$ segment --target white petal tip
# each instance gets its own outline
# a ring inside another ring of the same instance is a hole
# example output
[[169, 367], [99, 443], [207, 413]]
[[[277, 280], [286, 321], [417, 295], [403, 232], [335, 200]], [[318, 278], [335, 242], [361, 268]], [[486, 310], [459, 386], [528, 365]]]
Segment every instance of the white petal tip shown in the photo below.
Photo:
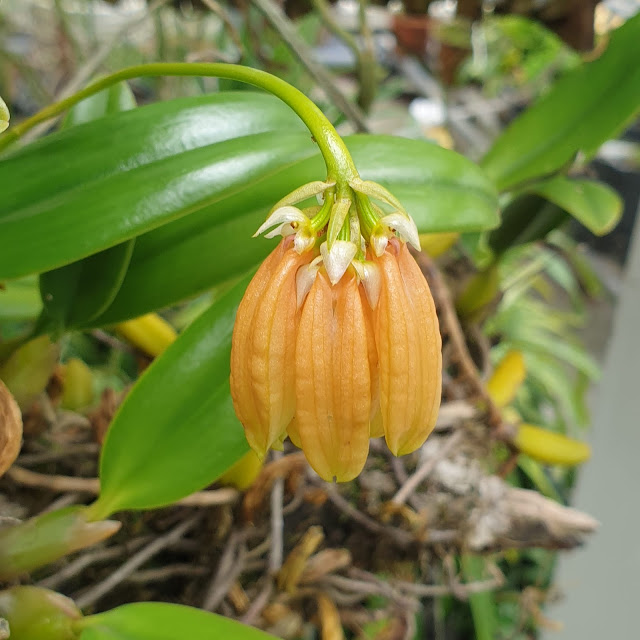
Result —
[[357, 252], [357, 248], [355, 244], [351, 242], [340, 240], [336, 240], [330, 250], [329, 250], [326, 242], [321, 245], [320, 249], [324, 264], [330, 281], [333, 285], [337, 284], [344, 274], [351, 263]]
[[253, 237], [255, 237], [276, 226], [282, 227], [284, 225], [293, 223], [297, 226], [305, 227], [305, 226], [309, 225], [309, 218], [299, 209], [292, 206], [283, 206], [274, 211], [260, 227], [256, 232]]
[[388, 238], [386, 234], [382, 233], [373, 233], [370, 240], [371, 246], [375, 255], [379, 257], [383, 254], [388, 244]]
[[418, 231], [413, 219], [399, 212], [395, 212], [382, 218], [380, 222], [396, 233], [401, 240], [408, 243], [418, 250], [420, 250], [420, 243]]

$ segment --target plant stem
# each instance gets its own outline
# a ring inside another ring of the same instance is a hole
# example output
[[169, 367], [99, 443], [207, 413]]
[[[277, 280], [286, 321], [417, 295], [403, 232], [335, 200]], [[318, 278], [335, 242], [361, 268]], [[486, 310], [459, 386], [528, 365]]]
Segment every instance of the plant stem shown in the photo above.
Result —
[[327, 167], [327, 179], [335, 181], [339, 184], [344, 184], [358, 176], [354, 163], [343, 141], [333, 126], [319, 108], [303, 93], [279, 78], [266, 72], [239, 65], [220, 63], [154, 63], [128, 67], [101, 79], [72, 95], [44, 108], [33, 116], [7, 131], [0, 139], [0, 151], [6, 147], [36, 125], [56, 116], [86, 98], [118, 82], [138, 77], [159, 76], [206, 76], [238, 80], [265, 90], [277, 97], [290, 107], [303, 121], [311, 133], [321, 152]]

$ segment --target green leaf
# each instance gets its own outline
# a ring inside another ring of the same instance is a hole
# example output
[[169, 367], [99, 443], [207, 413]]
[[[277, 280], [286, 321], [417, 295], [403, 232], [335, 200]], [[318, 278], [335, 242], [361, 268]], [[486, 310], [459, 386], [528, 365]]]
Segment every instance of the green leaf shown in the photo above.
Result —
[[[275, 98], [245, 91], [237, 94], [217, 94], [153, 105], [101, 119], [53, 135], [20, 150], [0, 161], [3, 189], [0, 193], [0, 277], [14, 277], [59, 267], [177, 220], [171, 231], [141, 242], [132, 255], [131, 270], [137, 267], [140, 258], [156, 255], [155, 244], [173, 247], [193, 234], [211, 237], [219, 233], [218, 225], [234, 225], [236, 216], [248, 216], [241, 224], [243, 238], [219, 238], [220, 254], [213, 255], [207, 243], [196, 244], [200, 254], [184, 257], [185, 264], [197, 270], [196, 256], [207, 270], [214, 260], [232, 258], [236, 250], [243, 252], [242, 269], [259, 260], [266, 252], [246, 234], [281, 196], [306, 181], [325, 177], [325, 171], [319, 153], [299, 119]], [[483, 173], [466, 158], [426, 142], [381, 136], [355, 136], [347, 141], [364, 178], [376, 180], [391, 188], [415, 218], [420, 231], [477, 230], [494, 227], [499, 221], [495, 190]], [[163, 301], [164, 305], [220, 282], [219, 276], [203, 277], [198, 287], [178, 288]], [[30, 252], [19, 249], [28, 244]]]
[[107, 309], [114, 299], [124, 279], [136, 240], [132, 239], [73, 263], [40, 275], [40, 291], [46, 314], [58, 330], [87, 323]]
[[636, 14], [612, 34], [605, 52], [595, 60], [585, 64], [560, 79], [546, 95], [514, 121], [496, 141], [480, 163], [501, 191], [535, 178], [549, 175], [569, 163], [579, 151], [591, 158], [603, 142], [619, 133], [636, 115], [640, 106], [640, 65], [636, 64], [640, 57], [640, 14]]
[[18, 280], [3, 283], [3, 288], [0, 286], [0, 320], [24, 320], [34, 318], [40, 313], [42, 306], [38, 289], [36, 277], [29, 277]]
[[[492, 591], [486, 591], [469, 594], [469, 600], [475, 631], [476, 640], [495, 640], [498, 630], [495, 600]], [[467, 582], [476, 582], [483, 579], [485, 560], [480, 556], [466, 554], [461, 557], [462, 570]]]
[[224, 640], [276, 640], [273, 636], [225, 617], [189, 607], [164, 603], [142, 602], [122, 606], [107, 612], [84, 618], [75, 625], [82, 630], [79, 640], [210, 640], [215, 639]]
[[100, 467], [101, 495], [92, 508], [93, 517], [101, 517], [119, 510], [152, 508], [169, 504], [211, 483], [244, 454], [249, 450], [243, 430], [235, 415], [229, 392], [229, 372], [230, 344], [236, 309], [247, 285], [246, 277], [226, 293], [181, 334], [178, 338], [145, 372], [125, 400], [110, 427], [102, 451]]
[[276, 100], [260, 94], [217, 94], [156, 104], [107, 117], [56, 133], [19, 150], [0, 161], [3, 188], [0, 194], [0, 275], [8, 278], [55, 268], [108, 248], [217, 200], [221, 194], [242, 188], [271, 169], [274, 162], [290, 163], [301, 146], [313, 148], [309, 135], [302, 133], [303, 126], [293, 113]]
[[[298, 186], [324, 175], [321, 158], [316, 156], [279, 169], [255, 184], [251, 188], [222, 199], [213, 206], [204, 208], [138, 238], [126, 278], [111, 307], [91, 325], [103, 325], [118, 322], [174, 303], [197, 294], [249, 269], [262, 260], [273, 247], [273, 242], [251, 238], [275, 201]], [[346, 140], [363, 178], [381, 182], [394, 193], [413, 216], [421, 232], [488, 228], [498, 223], [497, 200], [492, 187], [477, 167], [461, 156], [424, 142], [384, 136], [354, 136]]]
[[593, 233], [597, 235], [603, 235], [612, 230], [620, 219], [623, 209], [623, 202], [618, 193], [605, 184], [596, 181], [583, 179], [573, 179], [562, 176], [558, 176], [529, 186], [526, 191], [540, 195], [568, 212]]
[[[42, 274], [40, 278], [40, 290], [46, 317], [41, 325], [59, 330], [88, 321], [101, 313], [111, 304], [121, 284], [127, 269], [135, 241], [132, 239], [81, 260]], [[130, 110], [136, 107], [135, 97], [126, 82], [121, 82], [82, 101], [70, 110], [62, 125], [63, 129], [102, 118], [108, 115]]]
[[136, 98], [126, 82], [121, 82], [83, 100], [71, 108], [69, 112], [63, 121], [62, 127], [67, 128], [98, 119], [110, 114], [127, 111], [136, 108]]

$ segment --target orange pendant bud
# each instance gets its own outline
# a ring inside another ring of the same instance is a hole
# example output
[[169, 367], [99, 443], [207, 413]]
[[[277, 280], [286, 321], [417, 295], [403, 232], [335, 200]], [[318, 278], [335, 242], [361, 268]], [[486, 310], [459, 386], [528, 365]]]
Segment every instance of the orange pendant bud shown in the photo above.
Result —
[[248, 442], [261, 458], [281, 436], [294, 415], [295, 405], [294, 373], [295, 351], [295, 327], [299, 316], [296, 303], [296, 273], [299, 267], [310, 260], [311, 254], [299, 255], [291, 246], [291, 242], [285, 239], [267, 258], [252, 280], [238, 309], [233, 333], [231, 359], [231, 393], [236, 413], [243, 425]]
[[381, 292], [375, 315], [375, 329], [380, 371], [380, 400], [383, 428], [387, 444], [394, 455], [403, 455], [413, 451], [423, 444], [435, 425], [441, 394], [441, 340], [435, 307], [425, 278], [404, 244], [390, 241], [388, 249], [375, 261], [380, 267], [382, 278]]
[[364, 466], [368, 454], [371, 405], [371, 375], [369, 366], [366, 310], [354, 275], [346, 274], [333, 288], [326, 273], [322, 269], [316, 277], [304, 305], [299, 327], [296, 350], [296, 426], [300, 443], [310, 464], [322, 478], [346, 481], [356, 477]]
[[[419, 247], [418, 231], [413, 221], [396, 198], [380, 185], [357, 178], [338, 188], [333, 181], [306, 184], [279, 202], [258, 232], [268, 231], [269, 238], [280, 233], [285, 238], [255, 274], [239, 307], [233, 335], [231, 359], [231, 393], [236, 413], [243, 425], [249, 444], [261, 459], [269, 448], [280, 448], [286, 435], [302, 450], [313, 469], [325, 480], [347, 481], [357, 476], [365, 465], [371, 437], [383, 436], [394, 455], [408, 454], [421, 446], [435, 425], [441, 394], [441, 341], [435, 308], [426, 280], [404, 243]], [[322, 190], [323, 205], [302, 210], [293, 205]], [[368, 200], [374, 198], [394, 211], [386, 213]]]

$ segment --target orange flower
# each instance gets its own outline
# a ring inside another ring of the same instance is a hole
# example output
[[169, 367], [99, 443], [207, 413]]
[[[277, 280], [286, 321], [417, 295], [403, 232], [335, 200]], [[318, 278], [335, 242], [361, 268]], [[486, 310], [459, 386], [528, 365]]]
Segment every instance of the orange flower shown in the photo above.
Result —
[[422, 445], [434, 427], [440, 403], [441, 387], [441, 340], [435, 307], [425, 278], [405, 245], [392, 242], [384, 253], [375, 262], [379, 265], [382, 276], [381, 292], [375, 315], [375, 330], [380, 372], [380, 401], [383, 427], [387, 445], [394, 455], [402, 455], [412, 452]]
[[[440, 402], [441, 382], [441, 343], [436, 312], [426, 280], [403, 241], [418, 238], [412, 219], [402, 210], [386, 215], [368, 201], [367, 194], [378, 195], [378, 186], [363, 182], [362, 192], [354, 197], [355, 204], [334, 197], [330, 184], [322, 207], [306, 214], [286, 202], [271, 215], [260, 231], [277, 225], [276, 232], [286, 236], [257, 271], [239, 307], [233, 335], [231, 362], [231, 393], [237, 415], [244, 426], [248, 442], [261, 458], [287, 436], [302, 449], [311, 467], [326, 480], [348, 481], [359, 475], [366, 462], [370, 437], [383, 436], [394, 455], [404, 455], [420, 447], [434, 427]], [[388, 204], [398, 202], [381, 190]], [[317, 238], [325, 239], [317, 249]]]
[[295, 388], [296, 392], [296, 426], [300, 444], [310, 464], [321, 477], [341, 481], [351, 480], [359, 474], [367, 458], [369, 443], [372, 386], [367, 333], [367, 304], [359, 290], [355, 273], [346, 273], [334, 288], [322, 269], [315, 279], [303, 308], [296, 344]]
[[247, 441], [260, 458], [284, 435], [288, 424], [294, 416], [295, 404], [294, 372], [295, 354], [295, 330], [299, 315], [296, 303], [296, 271], [312, 257], [308, 254], [299, 255], [292, 247], [290, 239], [284, 239], [261, 266], [249, 285], [238, 309], [232, 340], [230, 385], [232, 398], [236, 412], [245, 429]]

